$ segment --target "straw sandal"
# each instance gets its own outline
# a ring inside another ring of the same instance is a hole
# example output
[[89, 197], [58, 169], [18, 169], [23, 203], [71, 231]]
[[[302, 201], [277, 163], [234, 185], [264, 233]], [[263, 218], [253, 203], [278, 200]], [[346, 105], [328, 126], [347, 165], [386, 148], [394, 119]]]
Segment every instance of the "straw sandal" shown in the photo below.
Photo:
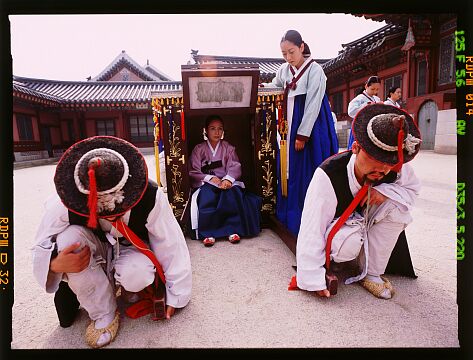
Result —
[[[119, 312], [117, 311], [113, 320], [106, 328], [96, 329], [95, 326], [95, 321], [92, 321], [87, 328], [85, 336], [88, 345], [93, 348], [99, 348], [107, 345], [111, 343], [115, 338], [117, 334], [119, 326]], [[110, 335], [110, 339], [107, 343], [99, 345], [97, 343], [101, 335], [108, 332]]]
[[360, 281], [360, 285], [367, 290], [372, 294], [377, 297], [383, 299], [387, 299], [381, 296], [381, 295], [385, 289], [389, 290], [391, 294], [391, 299], [395, 292], [394, 289], [392, 285], [388, 279], [382, 276], [381, 275], [381, 279], [385, 282], [383, 284], [377, 283], [369, 280], [365, 278]]

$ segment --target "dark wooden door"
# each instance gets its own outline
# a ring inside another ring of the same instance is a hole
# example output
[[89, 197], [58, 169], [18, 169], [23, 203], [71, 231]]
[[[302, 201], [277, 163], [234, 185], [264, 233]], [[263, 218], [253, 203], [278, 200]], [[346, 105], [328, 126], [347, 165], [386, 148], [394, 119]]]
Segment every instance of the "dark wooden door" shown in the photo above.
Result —
[[46, 126], [42, 126], [44, 127], [41, 127], [41, 135], [44, 148], [48, 153], [48, 157], [53, 157], [53, 153], [51, 137], [50, 128]]
[[434, 150], [438, 110], [437, 104], [433, 101], [428, 101], [422, 105], [419, 112], [418, 126], [421, 133], [422, 141], [421, 145], [421, 149], [426, 150]]

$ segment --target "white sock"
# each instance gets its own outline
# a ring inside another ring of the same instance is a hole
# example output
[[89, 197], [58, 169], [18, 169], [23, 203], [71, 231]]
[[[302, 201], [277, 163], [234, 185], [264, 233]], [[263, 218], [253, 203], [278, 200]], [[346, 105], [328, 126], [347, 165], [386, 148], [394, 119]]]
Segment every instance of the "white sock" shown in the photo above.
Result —
[[[383, 280], [380, 276], [366, 275], [366, 279], [373, 282], [381, 284], [385, 284]], [[389, 289], [384, 289], [382, 293], [381, 292], [381, 297], [385, 299], [389, 299], [393, 296], [392, 295]]]
[[[95, 321], [95, 327], [96, 329], [100, 329], [105, 328], [111, 324], [115, 316], [115, 313], [111, 313], [106, 315], [99, 319]], [[98, 346], [103, 345], [109, 342], [111, 338], [111, 337], [110, 333], [106, 332], [100, 336], [97, 342]]]

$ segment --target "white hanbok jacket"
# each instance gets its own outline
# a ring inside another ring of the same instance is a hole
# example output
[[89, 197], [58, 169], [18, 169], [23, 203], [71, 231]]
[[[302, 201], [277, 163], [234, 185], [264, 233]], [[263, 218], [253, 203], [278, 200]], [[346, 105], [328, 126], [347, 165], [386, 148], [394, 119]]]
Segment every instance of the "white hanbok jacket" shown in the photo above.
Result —
[[[297, 272], [297, 286], [302, 289], [310, 291], [326, 289], [325, 274], [325, 250], [327, 229], [333, 224], [337, 206], [337, 198], [330, 179], [326, 173], [319, 167], [315, 172], [307, 191], [302, 216], [300, 230], [298, 236], [296, 250]], [[392, 183], [384, 183], [373, 187], [379, 192], [395, 202], [401, 209], [403, 218], [398, 220], [406, 224], [412, 221], [410, 213], [420, 190], [420, 183], [409, 164], [404, 164], [396, 181]], [[347, 166], [348, 180], [351, 193], [354, 197], [362, 187], [355, 178], [354, 166], [356, 155], [352, 154]]]
[[357, 113], [368, 104], [373, 103], [379, 102], [381, 101], [379, 97], [375, 95], [373, 96], [368, 95], [365, 90], [364, 92], [360, 94], [351, 100], [348, 106], [348, 115], [352, 118], [354, 119]]
[[[148, 231], [150, 247], [163, 269], [166, 280], [166, 301], [168, 305], [178, 308], [186, 306], [190, 299], [192, 286], [192, 273], [189, 252], [183, 233], [172, 211], [167, 198], [162, 189], [157, 188], [155, 205], [149, 214], [145, 225]], [[56, 292], [64, 274], [57, 274], [49, 271], [51, 255], [54, 249], [54, 244], [52, 237], [64, 231], [69, 225], [68, 209], [62, 203], [58, 195], [54, 194], [45, 202], [45, 213], [36, 235], [36, 244], [32, 247], [33, 263], [33, 273], [40, 286], [49, 293]], [[112, 237], [123, 237], [107, 220], [99, 219], [99, 223], [105, 233], [109, 233]], [[122, 220], [128, 225], [131, 209], [123, 215]]]

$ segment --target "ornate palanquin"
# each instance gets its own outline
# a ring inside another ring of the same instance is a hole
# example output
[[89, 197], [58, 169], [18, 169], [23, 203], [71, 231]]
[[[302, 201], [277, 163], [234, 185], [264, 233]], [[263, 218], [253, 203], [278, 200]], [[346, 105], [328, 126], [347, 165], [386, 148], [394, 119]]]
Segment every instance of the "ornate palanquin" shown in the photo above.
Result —
[[258, 187], [261, 191], [259, 194], [263, 199], [262, 211], [264, 215], [269, 214], [274, 214], [276, 205], [276, 192], [277, 170], [276, 162], [277, 142], [276, 136], [278, 127], [277, 118], [278, 109], [282, 107], [283, 94], [283, 90], [272, 90], [260, 88], [258, 92], [256, 109], [255, 114], [255, 134], [257, 134], [255, 145], [255, 150], [258, 161], [255, 167], [256, 174], [258, 181]]
[[171, 93], [161, 93], [152, 99], [152, 106], [155, 124], [155, 150], [160, 139], [164, 147], [164, 160], [167, 183], [167, 190], [168, 198], [176, 218], [181, 221], [184, 210], [187, 204], [189, 192], [189, 183], [187, 166], [188, 158], [186, 139], [185, 119], [183, 115], [184, 110], [183, 105], [182, 92], [175, 92]]
[[161, 139], [164, 145], [166, 180], [168, 198], [175, 216], [183, 228], [187, 228], [187, 208], [191, 192], [188, 174], [189, 157], [194, 146], [202, 140], [202, 129], [206, 116], [216, 113], [223, 117], [225, 124], [225, 138], [236, 147], [243, 169], [243, 179], [247, 188], [262, 197], [263, 227], [268, 223], [268, 216], [275, 214], [276, 200], [276, 191], [277, 113], [282, 104], [283, 89], [279, 88], [263, 88], [258, 86], [259, 69], [255, 65], [217, 65], [213, 67], [198, 65], [182, 66], [183, 91], [152, 93], [152, 107], [154, 116], [156, 144]]

